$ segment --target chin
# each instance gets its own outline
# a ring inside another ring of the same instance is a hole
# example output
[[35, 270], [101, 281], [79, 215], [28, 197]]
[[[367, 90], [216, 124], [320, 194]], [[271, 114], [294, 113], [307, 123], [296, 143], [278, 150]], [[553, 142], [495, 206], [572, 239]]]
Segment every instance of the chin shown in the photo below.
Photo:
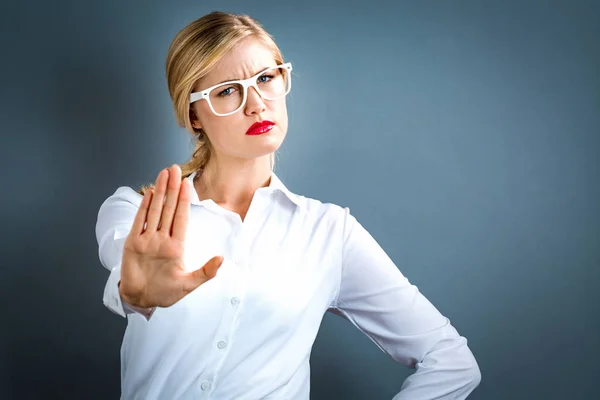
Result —
[[261, 153], [261, 155], [265, 155], [270, 154], [278, 150], [281, 145], [281, 141], [269, 141], [269, 142], [262, 144], [257, 150], [258, 153]]
[[278, 150], [281, 145], [283, 141], [281, 137], [277, 136], [261, 135], [259, 142], [255, 143], [252, 147], [256, 156], [262, 156], [273, 153]]

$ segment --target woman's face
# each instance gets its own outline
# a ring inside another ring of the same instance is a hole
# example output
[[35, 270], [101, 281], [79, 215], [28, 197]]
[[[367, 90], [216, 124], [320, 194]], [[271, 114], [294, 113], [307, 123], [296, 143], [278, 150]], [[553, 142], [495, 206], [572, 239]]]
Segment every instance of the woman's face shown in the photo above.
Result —
[[[192, 127], [204, 130], [219, 158], [236, 158], [251, 159], [267, 155], [277, 150], [283, 141], [287, 131], [288, 121], [285, 97], [274, 100], [264, 100], [253, 87], [249, 87], [245, 104], [239, 111], [227, 116], [217, 116], [211, 110], [206, 100], [200, 100], [192, 103], [193, 110], [196, 117], [192, 119]], [[265, 69], [277, 65], [270, 50], [254, 38], [250, 37], [241, 42], [222, 58], [210, 72], [194, 86], [194, 92], [203, 90], [225, 81], [250, 78]], [[259, 135], [247, 135], [248, 130], [256, 121], [270, 121], [275, 124], [270, 131]]]

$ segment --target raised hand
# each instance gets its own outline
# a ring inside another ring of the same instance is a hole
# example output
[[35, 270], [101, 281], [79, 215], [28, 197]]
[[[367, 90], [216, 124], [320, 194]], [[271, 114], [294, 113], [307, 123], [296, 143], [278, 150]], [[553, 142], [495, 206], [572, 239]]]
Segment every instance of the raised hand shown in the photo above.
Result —
[[183, 262], [185, 238], [188, 225], [192, 186], [186, 179], [182, 183], [180, 167], [175, 164], [169, 168], [162, 170], [157, 179], [154, 190], [148, 190], [144, 196], [133, 223], [132, 228], [124, 244], [119, 289], [122, 299], [130, 305], [146, 308], [155, 307], [168, 307], [174, 304], [202, 284], [214, 277], [223, 260], [222, 256], [216, 256], [211, 259], [201, 268], [192, 272], [186, 272]]

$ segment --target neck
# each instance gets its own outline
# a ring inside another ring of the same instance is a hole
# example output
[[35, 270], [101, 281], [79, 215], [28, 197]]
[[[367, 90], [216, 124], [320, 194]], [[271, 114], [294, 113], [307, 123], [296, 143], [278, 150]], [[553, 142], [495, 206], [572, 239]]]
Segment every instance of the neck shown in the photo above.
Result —
[[271, 176], [270, 155], [266, 155], [261, 157], [253, 159], [231, 159], [225, 160], [213, 157], [202, 173], [194, 184], [200, 200], [211, 199], [216, 203], [231, 210], [248, 208], [255, 192], [258, 188], [268, 186]]

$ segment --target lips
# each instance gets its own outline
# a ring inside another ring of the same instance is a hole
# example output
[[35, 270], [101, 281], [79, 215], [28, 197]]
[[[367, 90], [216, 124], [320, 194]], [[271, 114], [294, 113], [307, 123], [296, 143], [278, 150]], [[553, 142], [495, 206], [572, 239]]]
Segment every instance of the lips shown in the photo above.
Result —
[[270, 131], [275, 124], [276, 123], [269, 121], [265, 120], [263, 121], [257, 122], [252, 125], [248, 130], [245, 135], [260, 135]]

